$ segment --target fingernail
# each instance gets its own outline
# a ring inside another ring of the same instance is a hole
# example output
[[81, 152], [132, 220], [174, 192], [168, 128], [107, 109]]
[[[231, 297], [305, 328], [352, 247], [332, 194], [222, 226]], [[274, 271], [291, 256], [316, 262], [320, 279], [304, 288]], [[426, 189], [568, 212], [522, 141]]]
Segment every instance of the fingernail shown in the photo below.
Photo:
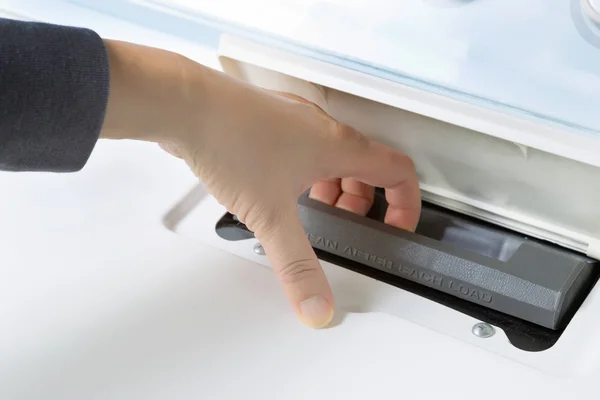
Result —
[[333, 316], [333, 309], [329, 302], [326, 301], [323, 297], [319, 295], [306, 300], [300, 304], [301, 318], [306, 325], [317, 329], [326, 327], [330, 322]]

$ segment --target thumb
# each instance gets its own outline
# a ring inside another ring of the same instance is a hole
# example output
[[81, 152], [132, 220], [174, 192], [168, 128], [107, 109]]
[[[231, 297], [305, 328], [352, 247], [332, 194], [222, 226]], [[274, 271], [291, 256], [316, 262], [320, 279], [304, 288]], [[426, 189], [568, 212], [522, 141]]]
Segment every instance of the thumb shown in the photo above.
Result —
[[294, 203], [276, 215], [276, 218], [267, 218], [271, 223], [263, 224], [262, 229], [258, 229], [255, 234], [263, 247], [283, 288], [285, 295], [299, 318], [307, 325], [313, 328], [324, 328], [329, 324], [333, 316], [334, 310], [333, 296], [325, 275], [306, 235], [297, 212], [297, 205]]

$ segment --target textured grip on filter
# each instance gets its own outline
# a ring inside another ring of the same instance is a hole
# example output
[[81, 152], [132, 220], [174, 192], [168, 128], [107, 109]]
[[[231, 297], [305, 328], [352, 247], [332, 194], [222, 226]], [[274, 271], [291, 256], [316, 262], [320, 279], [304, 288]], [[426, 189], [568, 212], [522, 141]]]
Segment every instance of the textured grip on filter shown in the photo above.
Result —
[[[421, 284], [515, 317], [552, 329], [561, 329], [580, 303], [593, 275], [594, 261], [584, 256], [543, 243], [522, 238], [515, 239], [512, 233], [490, 227], [483, 227], [474, 222], [472, 230], [465, 226], [465, 220], [460, 219], [460, 225], [446, 222], [445, 231], [438, 234], [440, 240], [417, 233], [408, 232], [385, 224], [377, 220], [364, 217], [312, 200], [305, 194], [299, 199], [299, 213], [304, 227], [313, 247]], [[461, 241], [475, 243], [486, 235], [505, 235], [510, 239], [503, 242], [501, 256], [495, 257], [455, 244]], [[422, 216], [421, 224], [435, 217], [434, 214]], [[456, 229], [460, 229], [463, 235], [473, 237], [460, 239], [456, 234]]]

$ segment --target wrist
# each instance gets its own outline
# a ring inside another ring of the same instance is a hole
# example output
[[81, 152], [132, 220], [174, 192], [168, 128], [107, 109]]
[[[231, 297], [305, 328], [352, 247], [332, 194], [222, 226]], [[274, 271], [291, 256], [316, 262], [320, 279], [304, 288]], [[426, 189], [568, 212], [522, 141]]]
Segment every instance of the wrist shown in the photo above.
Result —
[[194, 130], [198, 134], [202, 120], [204, 75], [203, 67], [180, 55], [166, 51], [122, 42], [105, 41], [110, 63], [110, 87], [109, 98], [101, 137], [112, 139], [128, 139], [159, 142], [177, 142]]

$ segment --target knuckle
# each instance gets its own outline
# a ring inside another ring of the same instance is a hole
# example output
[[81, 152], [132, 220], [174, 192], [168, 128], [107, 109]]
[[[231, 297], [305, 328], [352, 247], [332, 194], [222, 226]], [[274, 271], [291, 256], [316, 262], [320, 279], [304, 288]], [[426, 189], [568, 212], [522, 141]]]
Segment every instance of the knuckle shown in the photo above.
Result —
[[342, 147], [356, 152], [360, 154], [365, 152], [369, 150], [370, 144], [370, 140], [363, 135], [355, 129], [350, 126], [337, 122], [336, 122], [334, 130], [335, 132], [334, 137], [337, 145]]
[[411, 175], [416, 175], [417, 173], [416, 165], [415, 164], [413, 160], [408, 156], [404, 155], [405, 159], [405, 168], [409, 171]]
[[263, 204], [257, 204], [252, 207], [245, 209], [243, 214], [245, 219], [244, 220], [247, 227], [253, 232], [257, 233], [263, 238], [268, 238], [273, 235], [278, 223], [280, 220], [280, 213], [277, 208], [267, 206]]
[[415, 166], [411, 158], [404, 154], [397, 151], [388, 151], [388, 160], [391, 165], [399, 166], [406, 170], [411, 171], [415, 171]]
[[235, 215], [241, 222], [245, 224], [247, 228], [254, 232], [257, 226], [262, 225], [261, 220], [266, 216], [265, 207], [261, 206], [261, 203], [253, 200], [253, 196], [249, 196], [248, 193], [231, 192], [224, 190], [221, 196], [218, 197], [219, 202], [231, 213]]
[[215, 187], [214, 190], [210, 185], [209, 188], [219, 203], [225, 207], [227, 211], [237, 216], [242, 222], [245, 221], [248, 211], [248, 207], [245, 207], [245, 205], [240, 194], [235, 192], [231, 193], [224, 189], [219, 187]]
[[357, 141], [361, 140], [362, 135], [361, 135], [353, 128], [347, 125], [342, 123], [336, 122], [334, 125], [334, 135], [337, 140], [345, 142], [350, 142]]
[[296, 283], [311, 277], [318, 274], [318, 269], [313, 260], [309, 259], [299, 259], [286, 264], [277, 271], [278, 276], [280, 280], [284, 283]]

